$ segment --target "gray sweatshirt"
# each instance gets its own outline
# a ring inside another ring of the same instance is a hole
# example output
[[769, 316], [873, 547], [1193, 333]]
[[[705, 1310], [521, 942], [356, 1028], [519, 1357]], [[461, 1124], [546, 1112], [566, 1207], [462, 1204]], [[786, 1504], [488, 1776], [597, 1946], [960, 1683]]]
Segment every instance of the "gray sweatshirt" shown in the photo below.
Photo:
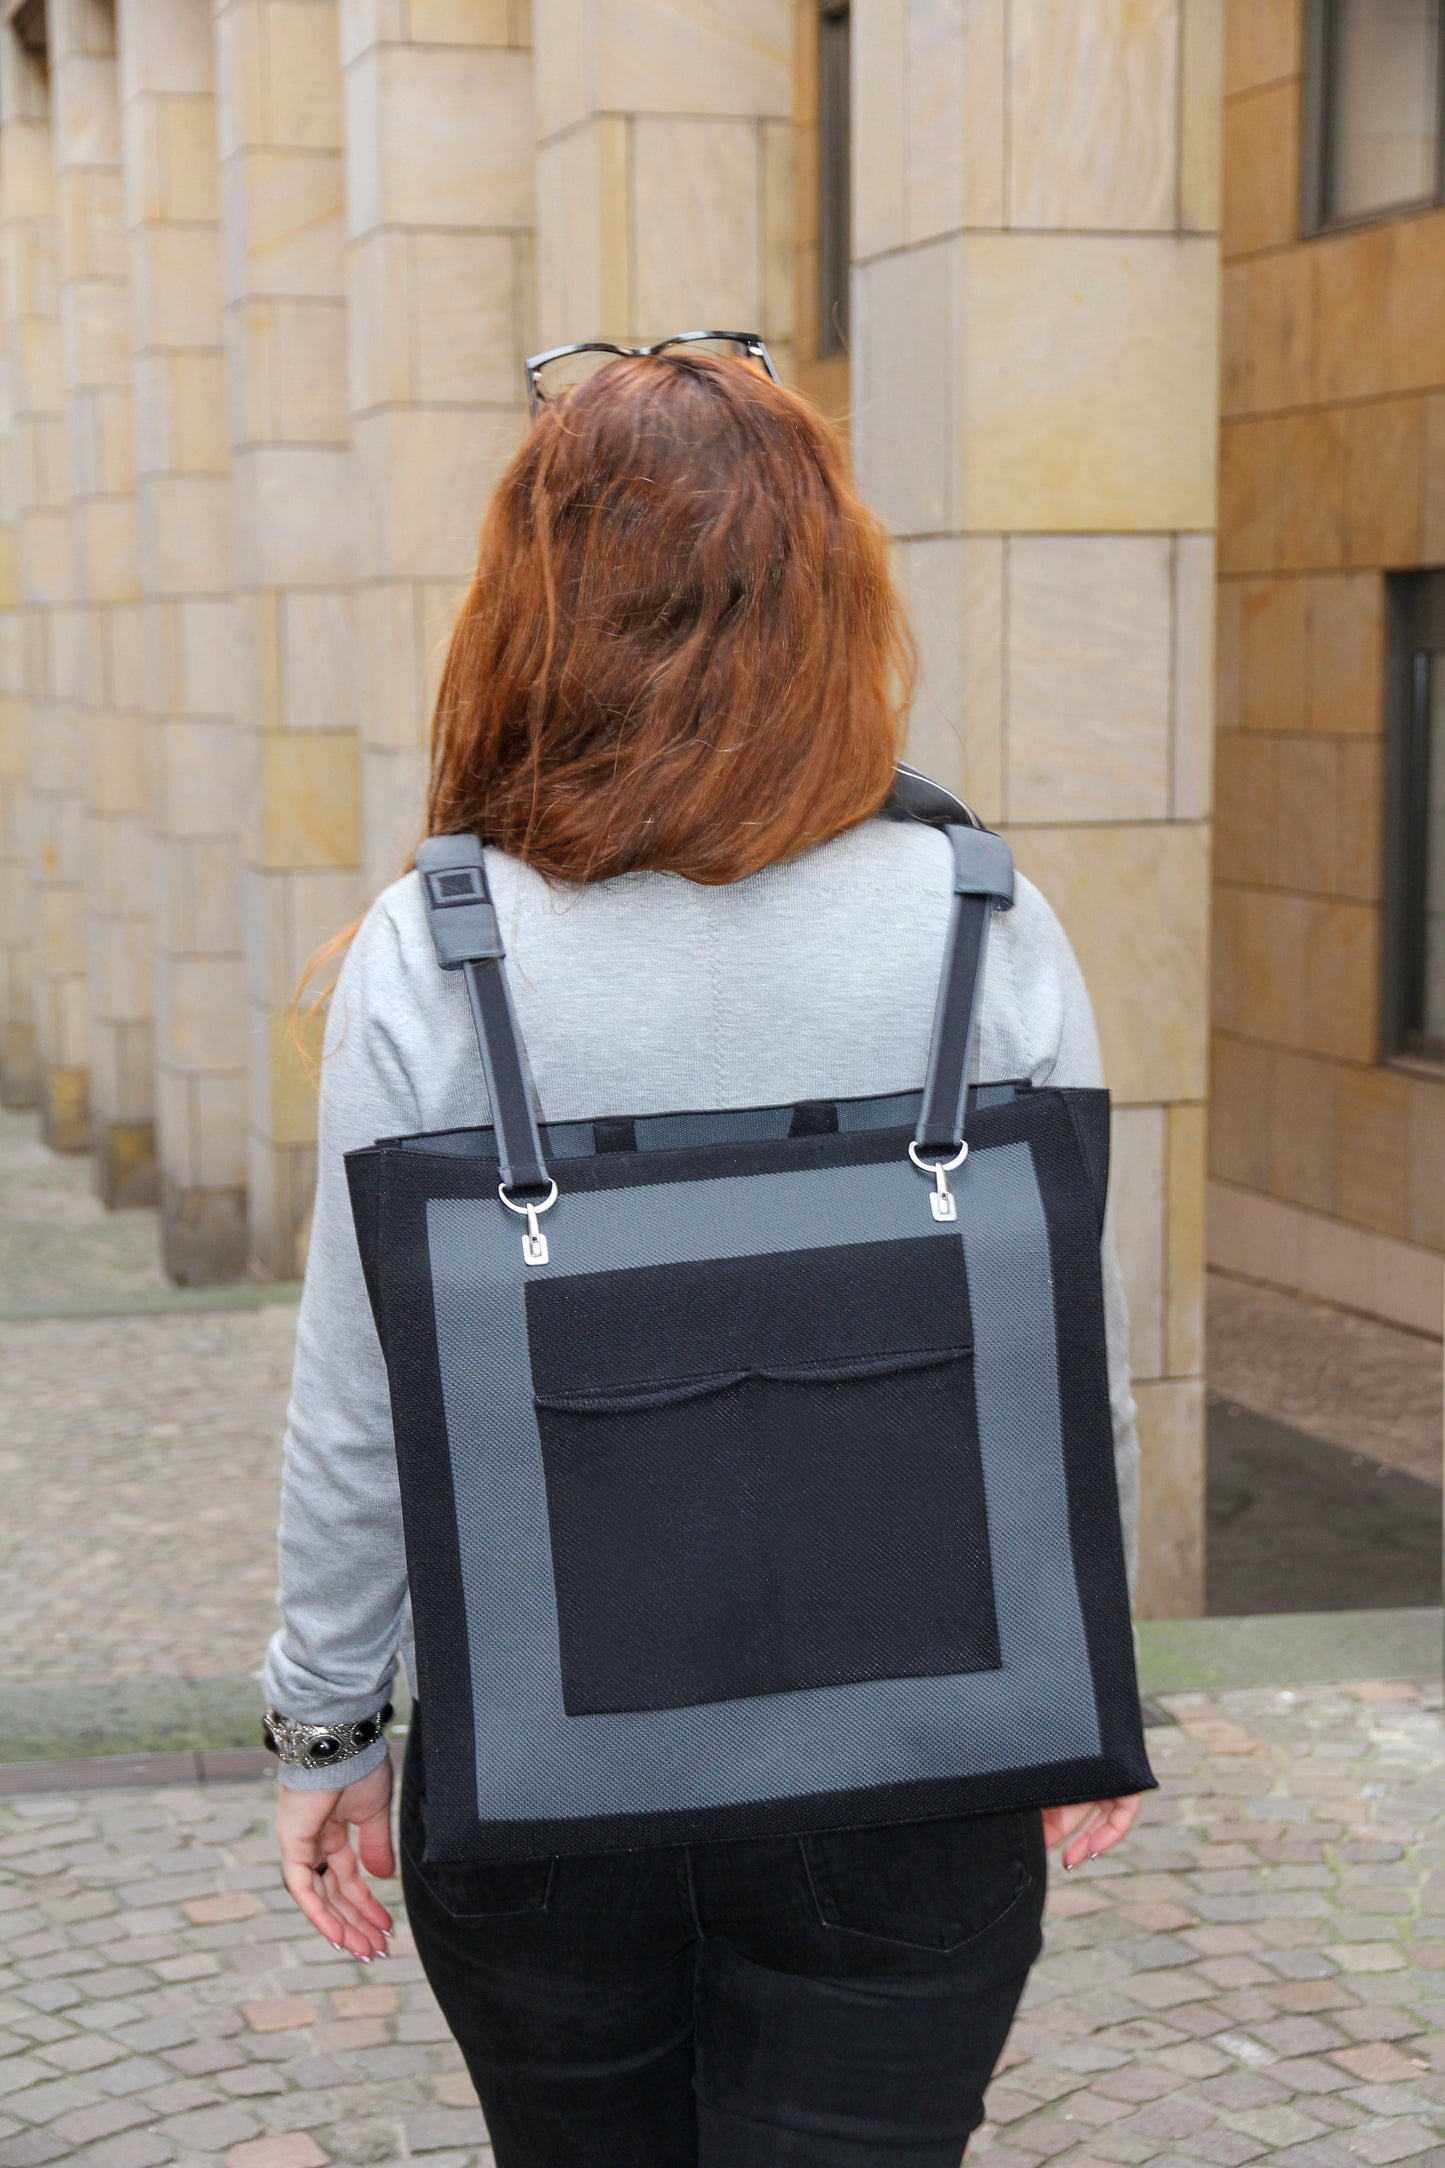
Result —
[[[922, 1086], [952, 896], [953, 852], [945, 836], [919, 824], [873, 821], [802, 857], [722, 888], [650, 873], [579, 887], [551, 884], [519, 862], [489, 849], [486, 865], [507, 949], [506, 968], [544, 1119], [553, 1121], [909, 1092]], [[414, 872], [381, 894], [353, 942], [330, 1006], [322, 1071], [316, 1196], [288, 1419], [280, 1534], [280, 1625], [262, 1675], [269, 1705], [303, 1722], [358, 1720], [383, 1706], [399, 1654], [412, 1677], [406, 1567], [387, 1382], [355, 1244], [342, 1155], [381, 1137], [481, 1124], [490, 1116], [463, 976], [438, 968]], [[1014, 908], [993, 918], [974, 1068], [977, 1079], [1093, 1087], [1104, 1081], [1089, 998], [1068, 942], [1042, 894], [1020, 876]], [[1136, 1547], [1138, 1450], [1127, 1358], [1127, 1317], [1112, 1239], [1105, 1238], [1104, 1267], [1116, 1457], [1131, 1578]], [[281, 1770], [286, 1784], [334, 1788], [335, 1773]], [[346, 1763], [347, 1781], [363, 1776], [384, 1754], [381, 1742]]]

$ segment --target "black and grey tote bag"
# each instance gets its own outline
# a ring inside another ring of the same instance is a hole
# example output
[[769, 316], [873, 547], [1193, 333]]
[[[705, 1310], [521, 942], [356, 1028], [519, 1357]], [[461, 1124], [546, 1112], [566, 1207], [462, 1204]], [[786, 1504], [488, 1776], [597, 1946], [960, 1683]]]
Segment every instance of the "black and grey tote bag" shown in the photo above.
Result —
[[990, 918], [1013, 899], [1011, 854], [950, 795], [903, 769], [887, 814], [943, 827], [955, 848], [956, 890], [926, 1083], [905, 1096], [547, 1124], [536, 1117], [478, 840], [432, 838], [416, 855], [441, 968], [466, 974], [492, 1113], [491, 1127], [386, 1140], [347, 1159], [358, 1242], [391, 1388], [424, 1724], [427, 1856], [457, 1862], [853, 1826], [1123, 1795], [1147, 1786], [1113, 1457], [1100, 1260], [1110, 1129], [1106, 1092], [965, 1084]]

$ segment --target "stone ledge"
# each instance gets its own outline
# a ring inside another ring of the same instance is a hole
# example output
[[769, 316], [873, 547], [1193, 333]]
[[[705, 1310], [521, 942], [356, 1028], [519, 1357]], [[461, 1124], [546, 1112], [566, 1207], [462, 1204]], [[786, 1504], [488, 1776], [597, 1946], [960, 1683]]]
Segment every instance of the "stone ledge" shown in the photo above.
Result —
[[198, 1751], [259, 1748], [262, 1701], [258, 1679], [245, 1673], [198, 1677], [156, 1677], [93, 1681], [15, 1682], [0, 1686], [0, 1765], [142, 1754], [193, 1757]]
[[206, 1751], [158, 1753], [34, 1761], [0, 1765], [0, 1798], [129, 1787], [156, 1788], [166, 1785], [258, 1780], [272, 1773], [273, 1759], [262, 1747]]
[[253, 1281], [227, 1286], [133, 1288], [116, 1292], [45, 1298], [33, 1304], [0, 1305], [0, 1324], [58, 1318], [89, 1318], [157, 1315], [186, 1312], [251, 1310], [274, 1304], [294, 1304], [300, 1301], [300, 1281]]
[[[102, 1681], [21, 1682], [0, 1686], [0, 1794], [14, 1769], [31, 1766], [141, 1758], [185, 1762], [261, 1752], [260, 1732], [263, 1701], [258, 1677], [244, 1673], [194, 1677], [147, 1677]], [[411, 1699], [400, 1676], [392, 1687], [398, 1737], [404, 1736]], [[193, 1766], [183, 1779], [159, 1776], [135, 1781], [193, 1781]]]
[[1144, 1622], [1138, 1626], [1140, 1688], [1145, 1697], [1182, 1692], [1217, 1691], [1258, 1686], [1286, 1686], [1398, 1680], [1426, 1683], [1441, 1679], [1443, 1610], [1432, 1608], [1316, 1613], [1282, 1613], [1268, 1616]]

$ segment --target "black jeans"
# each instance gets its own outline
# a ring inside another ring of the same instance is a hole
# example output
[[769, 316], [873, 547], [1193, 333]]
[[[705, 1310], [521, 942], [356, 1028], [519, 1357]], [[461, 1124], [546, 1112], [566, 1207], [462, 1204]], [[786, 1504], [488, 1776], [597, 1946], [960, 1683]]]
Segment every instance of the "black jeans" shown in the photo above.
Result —
[[401, 1813], [404, 1891], [421, 1961], [479, 2093], [499, 2168], [957, 2168], [1039, 1945], [1046, 1873], [1040, 1816], [1008, 1813], [884, 1829], [465, 1867], [423, 1865], [424, 1795], [417, 1754], [409, 1750]]

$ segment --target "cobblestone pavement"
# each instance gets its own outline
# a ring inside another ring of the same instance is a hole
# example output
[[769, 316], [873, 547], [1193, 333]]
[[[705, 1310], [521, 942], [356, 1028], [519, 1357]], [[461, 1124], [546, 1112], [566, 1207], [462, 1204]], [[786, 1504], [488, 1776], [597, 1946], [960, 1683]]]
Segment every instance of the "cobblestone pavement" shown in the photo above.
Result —
[[0, 1323], [0, 1480], [7, 1508], [0, 1520], [0, 1665], [9, 1681], [237, 1672], [256, 1668], [274, 1623], [275, 1532], [282, 1433], [292, 1354], [294, 1310], [279, 1306], [258, 1310]]
[[152, 1209], [107, 1213], [95, 1195], [88, 1157], [52, 1154], [41, 1142], [36, 1115], [0, 1110], [0, 1309], [71, 1300], [90, 1293], [154, 1295], [166, 1288], [159, 1257], [158, 1215]]
[[[1122, 1852], [1052, 1889], [1048, 1952], [1035, 1973], [972, 2154], [992, 2168], [1184, 2168], [1274, 2161], [1315, 2168], [1445, 2162], [1445, 1760], [1439, 1695], [1396, 1685], [1171, 1697], [1176, 1725], [1149, 1734], [1162, 1788]], [[69, 2160], [88, 2168], [321, 2168], [326, 2161], [473, 2168], [490, 2161], [477, 2110], [403, 1931], [395, 1955], [364, 1971], [311, 1936], [279, 1890], [270, 1847], [268, 1787], [252, 1784], [0, 1801], [0, 2168]]]
[[1439, 1485], [1442, 1480], [1442, 1343], [1286, 1293], [1211, 1273], [1208, 1292], [1208, 1380], [1213, 1393]]
[[[0, 1481], [7, 1509], [0, 1519], [0, 1666], [9, 1683], [254, 1670], [274, 1623], [275, 1529], [280, 1450], [295, 1321], [294, 1307], [123, 1316], [0, 1318]], [[106, 1213], [91, 1192], [89, 1162], [50, 1154], [38, 1141], [34, 1117], [4, 1113], [0, 1123], [0, 1311], [90, 1298], [114, 1301], [164, 1299], [154, 1212]]]

